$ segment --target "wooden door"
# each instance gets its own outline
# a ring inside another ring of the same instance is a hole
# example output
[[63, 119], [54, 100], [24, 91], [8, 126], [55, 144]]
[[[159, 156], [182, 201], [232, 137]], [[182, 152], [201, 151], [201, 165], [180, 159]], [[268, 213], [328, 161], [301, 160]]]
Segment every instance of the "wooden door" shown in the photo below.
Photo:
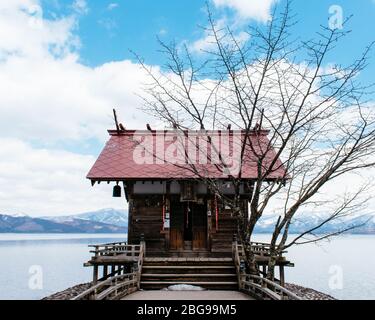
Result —
[[174, 250], [178, 250], [183, 249], [184, 245], [184, 204], [178, 201], [171, 201], [170, 224], [170, 249]]
[[207, 247], [207, 205], [194, 204], [192, 207], [192, 222], [193, 244], [193, 249], [206, 249]]

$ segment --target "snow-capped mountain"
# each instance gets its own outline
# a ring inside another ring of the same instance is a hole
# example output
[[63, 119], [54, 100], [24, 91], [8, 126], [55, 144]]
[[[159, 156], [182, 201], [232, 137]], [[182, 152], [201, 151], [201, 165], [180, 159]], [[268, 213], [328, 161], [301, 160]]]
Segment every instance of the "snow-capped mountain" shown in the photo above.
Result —
[[110, 208], [106, 208], [108, 209], [103, 209], [96, 211], [83, 213], [79, 214], [62, 216], [54, 217], [44, 217], [46, 219], [57, 222], [64, 222], [71, 221], [75, 219], [97, 222], [114, 225], [122, 227], [127, 227], [128, 223], [128, 214], [126, 210], [121, 210]]
[[20, 216], [16, 217], [10, 215], [0, 214], [0, 233], [126, 233], [127, 229], [128, 228], [99, 222], [73, 218], [65, 221], [59, 221], [61, 222], [39, 218], [34, 218], [27, 216]]
[[76, 215], [75, 217], [81, 219], [99, 222], [121, 226], [126, 227], [128, 224], [128, 212], [125, 210], [118, 210], [110, 208], [99, 210], [97, 211], [84, 213]]
[[28, 217], [29, 216], [23, 213], [18, 212], [16, 213], [7, 213], [7, 216], [18, 218], [24, 217]]
[[[315, 231], [315, 233], [330, 233], [350, 227], [357, 227], [349, 231], [349, 233], [358, 234], [375, 234], [375, 215], [369, 214], [364, 214], [366, 215], [352, 217], [347, 215], [345, 218], [334, 220], [322, 226], [322, 227]], [[307, 230], [309, 230], [319, 225], [324, 220], [323, 218], [313, 214], [304, 214], [296, 217], [293, 221], [290, 227], [290, 233], [301, 233]], [[255, 228], [255, 233], [272, 233], [278, 218], [277, 216], [263, 216], [258, 222]]]

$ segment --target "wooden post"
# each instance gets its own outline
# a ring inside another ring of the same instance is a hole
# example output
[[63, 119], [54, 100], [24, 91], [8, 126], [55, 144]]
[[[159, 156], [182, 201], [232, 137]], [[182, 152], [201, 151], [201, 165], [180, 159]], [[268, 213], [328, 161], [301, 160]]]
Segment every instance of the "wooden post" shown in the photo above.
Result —
[[[171, 210], [170, 191], [170, 181], [167, 181], [166, 184], [165, 204], [166, 209], [166, 212], [170, 213], [169, 214], [169, 221], [171, 221], [171, 216], [172, 214]], [[164, 230], [165, 242], [165, 248], [168, 252], [170, 248], [170, 233], [171, 227], [169, 224], [169, 228]]]
[[141, 234], [140, 245], [143, 246], [143, 253], [145, 257], [146, 255], [146, 243], [144, 238], [144, 234]]
[[280, 284], [283, 288], [285, 285], [285, 279], [284, 266], [282, 265], [279, 266], [280, 276]]
[[263, 271], [262, 269], [263, 273], [264, 278], [265, 277], [267, 273], [267, 266], [264, 264], [262, 267]]
[[207, 202], [207, 246], [210, 251], [211, 251], [212, 247], [212, 204], [211, 199], [208, 199]]
[[97, 284], [98, 276], [98, 265], [94, 265], [93, 274], [93, 283], [94, 285]]
[[108, 274], [108, 266], [107, 265], [103, 265], [103, 277], [106, 278], [107, 278]]

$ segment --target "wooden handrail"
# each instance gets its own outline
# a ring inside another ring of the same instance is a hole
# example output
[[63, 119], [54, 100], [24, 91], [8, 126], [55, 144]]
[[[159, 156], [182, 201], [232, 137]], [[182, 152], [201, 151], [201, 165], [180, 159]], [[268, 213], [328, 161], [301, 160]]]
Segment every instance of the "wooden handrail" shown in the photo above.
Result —
[[142, 268], [146, 250], [146, 246], [144, 240], [138, 245], [110, 244], [104, 244], [105, 249], [100, 249], [98, 248], [104, 245], [99, 245], [94, 246], [96, 250], [92, 251], [95, 255], [94, 259], [103, 256], [112, 256], [118, 254], [125, 254], [137, 259], [137, 264], [136, 268], [132, 270], [134, 272], [117, 275], [114, 274], [123, 272], [124, 269], [115, 270], [113, 274], [103, 276], [101, 281], [75, 297], [71, 300], [93, 300], [116, 299], [120, 298], [135, 291], [139, 290]]
[[[128, 294], [137, 290], [138, 276], [137, 271], [132, 273], [124, 274], [112, 277], [97, 284], [91, 287], [85, 291], [70, 300], [93, 300], [116, 299], [122, 297]], [[114, 290], [115, 294], [113, 295]]]
[[[239, 289], [247, 293], [260, 299], [282, 300], [286, 299], [293, 300], [303, 300], [303, 299], [284, 287], [279, 284], [264, 277], [256, 275], [246, 274], [241, 268], [241, 260], [244, 254], [243, 250], [243, 246], [234, 241], [232, 248], [233, 258], [235, 265], [238, 278]], [[251, 244], [252, 249], [254, 244]]]
[[248, 291], [256, 295], [260, 292], [261, 296], [270, 298], [272, 300], [303, 300], [303, 299], [284, 287], [275, 282], [268, 279], [260, 276], [247, 274], [243, 280], [243, 289]]
[[94, 247], [95, 249], [96, 250], [91, 250], [90, 253], [94, 253], [94, 257], [103, 256], [109, 256], [121, 254], [125, 254], [131, 256], [136, 256], [140, 255], [141, 247], [143, 245], [131, 245], [125, 244], [121, 242], [121, 243], [98, 245], [90, 245], [90, 247]]
[[140, 282], [142, 271], [143, 263], [145, 255], [146, 246], [145, 241], [141, 241], [140, 248], [139, 256], [137, 266], [138, 277], [138, 281], [137, 285], [138, 291], [140, 288]]
[[127, 245], [127, 242], [123, 241], [124, 242], [118, 242], [108, 243], [100, 244], [92, 245], [88, 245], [88, 247], [102, 247], [114, 245]]

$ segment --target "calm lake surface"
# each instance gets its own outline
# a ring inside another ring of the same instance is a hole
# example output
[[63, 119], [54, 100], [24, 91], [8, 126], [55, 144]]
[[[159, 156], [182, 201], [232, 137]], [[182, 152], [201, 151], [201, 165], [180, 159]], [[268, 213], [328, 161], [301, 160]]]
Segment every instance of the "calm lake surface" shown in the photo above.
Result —
[[[83, 267], [83, 263], [91, 257], [87, 245], [92, 244], [122, 241], [126, 240], [126, 235], [103, 234], [0, 234], [0, 299], [38, 299], [80, 283], [86, 282], [91, 280], [92, 269]], [[340, 299], [375, 299], [375, 236], [355, 235], [338, 237], [330, 242], [325, 242], [318, 246], [313, 244], [290, 248], [287, 257], [296, 264], [294, 268], [286, 268], [286, 281], [317, 289]], [[42, 271], [42, 288], [35, 288], [35, 274]], [[269, 240], [269, 235], [256, 235], [256, 240], [265, 241]]]

